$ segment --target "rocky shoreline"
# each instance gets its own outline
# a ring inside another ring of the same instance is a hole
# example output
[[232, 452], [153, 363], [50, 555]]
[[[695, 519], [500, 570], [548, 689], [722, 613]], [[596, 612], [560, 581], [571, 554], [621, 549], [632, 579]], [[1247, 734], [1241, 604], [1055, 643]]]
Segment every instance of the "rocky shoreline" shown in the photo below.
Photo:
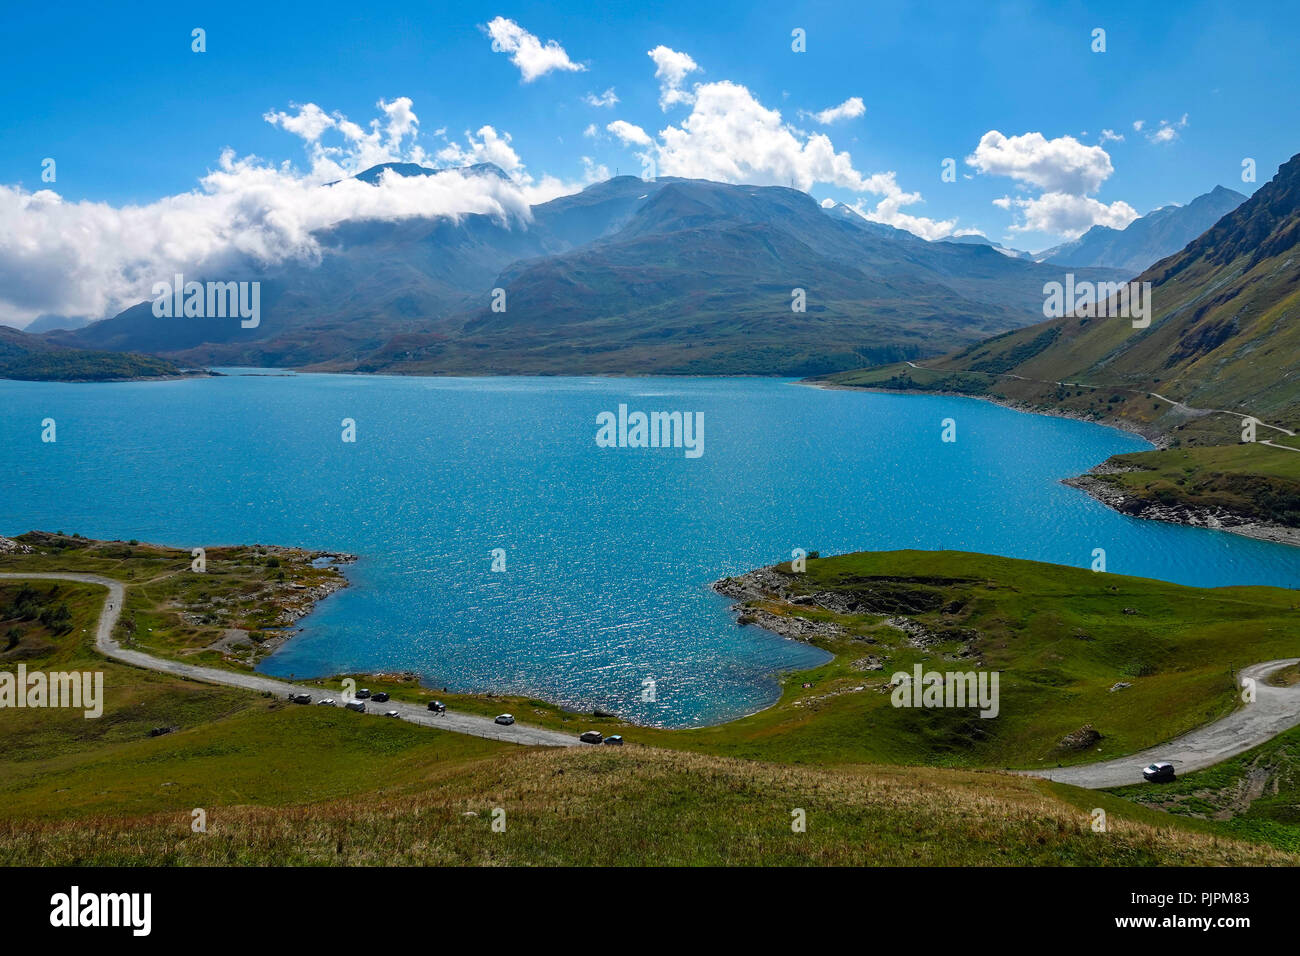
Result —
[[729, 576], [714, 582], [710, 586], [715, 592], [736, 601], [729, 609], [737, 618], [738, 626], [753, 624], [780, 636], [808, 643], [814, 638], [836, 638], [846, 635], [843, 627], [827, 622], [816, 622], [803, 617], [782, 615], [760, 608], [750, 606], [751, 602], [762, 601], [780, 602], [793, 605], [821, 606], [814, 596], [792, 594], [787, 576], [770, 567], [765, 567], [734, 577]]
[[[1116, 467], [1105, 461], [1083, 475], [1062, 480], [1063, 484], [1082, 490], [1101, 503], [1128, 516], [1223, 531], [1254, 539], [1300, 547], [1300, 529], [1258, 519], [1222, 508], [1202, 508], [1181, 504], [1168, 505], [1131, 496], [1098, 476], [1117, 472]], [[899, 394], [940, 395], [978, 399], [1017, 411], [1087, 422], [1113, 427], [1138, 435], [1151, 443], [1159, 451], [1170, 447], [1170, 436], [1155, 429], [1117, 418], [1100, 418], [988, 396], [918, 389], [902, 390], [843, 385], [809, 381], [796, 383], [818, 388]]]
[[1132, 495], [1101, 477], [1119, 470], [1104, 462], [1084, 475], [1063, 479], [1061, 483], [1083, 491], [1099, 502], [1127, 516], [1229, 532], [1254, 539], [1300, 547], [1300, 529], [1270, 522], [1266, 522], [1222, 508], [1197, 507], [1185, 504], [1165, 504]]
[[[334, 572], [325, 579], [311, 585], [294, 582], [278, 583], [272, 587], [273, 595], [265, 598], [266, 602], [276, 607], [278, 614], [274, 625], [268, 629], [258, 629], [265, 638], [259, 644], [254, 660], [244, 662], [251, 665], [276, 651], [300, 632], [302, 628], [293, 626], [313, 611], [320, 601], [351, 585], [340, 567], [358, 561], [357, 555], [341, 552], [307, 552], [302, 549], [278, 546], [263, 546], [268, 556], [274, 555], [290, 562], [305, 562], [315, 567], [318, 561], [329, 561], [322, 568]], [[237, 630], [210, 646], [229, 654], [234, 645], [248, 639], [248, 631]]]

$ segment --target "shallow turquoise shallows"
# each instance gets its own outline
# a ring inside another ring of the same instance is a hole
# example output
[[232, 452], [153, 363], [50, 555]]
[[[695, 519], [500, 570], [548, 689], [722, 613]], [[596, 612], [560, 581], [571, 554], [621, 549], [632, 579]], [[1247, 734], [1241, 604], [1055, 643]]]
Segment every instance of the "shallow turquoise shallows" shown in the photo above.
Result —
[[[436, 688], [527, 693], [584, 709], [600, 707], [642, 722], [673, 726], [715, 722], [760, 709], [777, 696], [776, 672], [820, 662], [823, 652], [735, 623], [710, 581], [789, 558], [797, 546], [827, 554], [863, 549], [963, 549], [1088, 567], [1095, 548], [1105, 549], [1109, 570], [1198, 585], [1257, 584], [1300, 586], [1300, 551], [1227, 534], [1125, 518], [1059, 482], [1114, 454], [1148, 447], [1140, 438], [1096, 425], [1019, 413], [969, 399], [818, 390], [780, 381], [740, 379], [461, 379], [239, 374], [178, 382], [93, 385], [0, 382], [0, 535], [36, 528], [186, 546], [262, 542], [355, 552], [362, 558], [348, 574], [354, 586], [326, 600], [263, 669], [275, 675], [412, 670]], [[690, 459], [683, 448], [597, 447], [597, 415], [638, 411], [703, 412], [703, 455]], [[45, 417], [57, 420], [57, 443], [40, 442]], [[341, 441], [345, 417], [356, 421], [356, 443]], [[955, 420], [956, 442], [941, 441], [942, 421]], [[493, 549], [505, 549], [505, 572], [493, 572]]]

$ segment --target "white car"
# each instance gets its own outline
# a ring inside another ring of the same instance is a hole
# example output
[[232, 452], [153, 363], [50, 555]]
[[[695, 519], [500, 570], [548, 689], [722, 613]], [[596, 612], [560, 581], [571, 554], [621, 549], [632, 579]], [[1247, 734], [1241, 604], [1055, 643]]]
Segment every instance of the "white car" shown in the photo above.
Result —
[[512, 714], [507, 713], [496, 716], [494, 723], [501, 725], [511, 725], [516, 721]]
[[317, 705], [335, 706], [337, 702], [332, 698], [326, 698], [316, 702], [319, 704]]
[[1149, 765], [1143, 771], [1144, 779], [1149, 782], [1168, 782], [1175, 780], [1175, 773], [1173, 765], [1167, 762], [1157, 762]]

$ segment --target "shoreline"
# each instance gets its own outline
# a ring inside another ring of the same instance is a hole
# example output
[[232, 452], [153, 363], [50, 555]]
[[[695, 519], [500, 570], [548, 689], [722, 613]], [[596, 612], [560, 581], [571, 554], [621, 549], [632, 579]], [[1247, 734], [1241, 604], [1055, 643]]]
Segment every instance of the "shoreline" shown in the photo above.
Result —
[[[1255, 540], [1300, 548], [1300, 529], [1254, 519], [1223, 509], [1198, 508], [1188, 505], [1160, 505], [1154, 502], [1146, 503], [1136, 512], [1118, 506], [1133, 499], [1095, 477], [1113, 471], [1108, 458], [1081, 475], [1060, 479], [1060, 483], [1079, 490], [1112, 510], [1129, 517], [1230, 533]], [[793, 384], [823, 389], [907, 395], [933, 395], [981, 400], [1018, 412], [1079, 421], [1110, 427], [1136, 435], [1152, 444], [1152, 450], [1167, 450], [1170, 446], [1168, 437], [1121, 419], [1097, 419], [1061, 410], [1032, 406], [1020, 402], [958, 392], [915, 389], [901, 390], [837, 384], [804, 380]]]
[[1009, 399], [944, 390], [906, 389], [895, 389], [837, 384], [804, 379], [791, 384], [827, 390], [840, 390], [883, 394], [957, 397], [987, 402], [1017, 412], [1071, 420], [1108, 427], [1141, 437], [1153, 446], [1153, 450], [1166, 450], [1169, 446], [1168, 437], [1153, 429], [1148, 429], [1129, 421], [1117, 418], [1099, 419], [1072, 412], [1031, 405]]
[[1119, 513], [1131, 517], [1211, 530], [1222, 531], [1257, 540], [1300, 548], [1300, 529], [1274, 523], [1258, 521], [1222, 508], [1199, 508], [1188, 505], [1164, 505], [1127, 494], [1097, 476], [1114, 472], [1103, 463], [1083, 475], [1062, 479], [1061, 483], [1082, 491], [1093, 499]]

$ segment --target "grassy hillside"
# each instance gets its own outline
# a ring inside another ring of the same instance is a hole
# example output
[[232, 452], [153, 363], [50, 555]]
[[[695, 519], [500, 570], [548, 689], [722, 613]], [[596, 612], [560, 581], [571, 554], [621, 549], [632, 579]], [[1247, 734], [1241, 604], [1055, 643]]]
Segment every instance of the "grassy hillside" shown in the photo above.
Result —
[[[785, 563], [722, 588], [743, 600], [742, 618], [765, 622], [786, 633], [827, 625], [841, 633], [810, 640], [837, 655], [820, 668], [789, 677], [780, 704], [759, 714], [714, 728], [669, 732], [635, 731], [636, 740], [758, 759], [815, 763], [876, 761], [975, 766], [1047, 767], [1111, 758], [1140, 750], [1228, 713], [1236, 704], [1234, 670], [1246, 664], [1300, 654], [1299, 593], [1276, 588], [1189, 588], [1157, 581], [977, 554], [903, 551], [853, 554], [809, 561], [806, 574], [793, 575]], [[909, 671], [916, 662], [937, 671], [998, 670], [1002, 712], [991, 720], [971, 710], [894, 708], [885, 687], [894, 671]], [[1067, 736], [1090, 724], [1102, 737], [1083, 749], [1062, 744]], [[886, 622], [890, 617], [914, 629], [911, 635]]]
[[[788, 583], [791, 601], [810, 593], [846, 611], [767, 599], [753, 601], [746, 614], [843, 625], [844, 633], [811, 638], [837, 655], [827, 666], [788, 677], [779, 705], [732, 724], [692, 731], [655, 731], [561, 711], [540, 701], [437, 694], [456, 709], [488, 713], [508, 708], [530, 723], [625, 732], [627, 747], [546, 752], [318, 707], [299, 707], [259, 694], [197, 684], [100, 659], [91, 644], [103, 590], [81, 584], [7, 581], [0, 585], [1, 668], [96, 669], [105, 673], [106, 713], [95, 721], [68, 710], [0, 710], [0, 863], [171, 864], [175, 863], [890, 864], [1173, 865], [1199, 863], [1300, 863], [1300, 859], [1247, 841], [1265, 838], [1247, 827], [1236, 840], [1225, 823], [1162, 814], [1118, 799], [1004, 773], [882, 764], [1057, 763], [1124, 753], [1226, 711], [1233, 695], [1228, 666], [1296, 652], [1295, 593], [1261, 588], [1202, 590], [980, 555], [897, 552], [810, 560], [807, 573]], [[207, 597], [169, 590], [168, 566], [187, 554], [150, 546], [36, 535], [18, 539], [47, 552], [3, 556], [0, 566], [92, 568], [127, 582], [128, 609], [161, 598], [186, 622], [198, 606], [238, 608], [238, 594], [267, 574], [299, 574], [291, 549], [217, 548]], [[1002, 715], [990, 722], [953, 712], [894, 709], [877, 686], [918, 659], [934, 669], [1002, 669]], [[1085, 720], [1104, 734], [1096, 753], [1064, 752], [1055, 743]], [[184, 656], [206, 638], [166, 625], [153, 651]], [[884, 615], [911, 619], [938, 639], [913, 647]], [[404, 678], [367, 679], [413, 700], [431, 695]], [[1088, 813], [1099, 805], [1111, 815], [1110, 833], [1091, 832]], [[192, 809], [207, 810], [208, 833], [189, 830]], [[279, 569], [249, 562], [260, 551], [282, 555]], [[806, 810], [807, 833], [791, 832], [791, 811]], [[490, 829], [495, 807], [506, 809], [507, 833]], [[1120, 676], [1133, 686], [1112, 694], [1107, 687]], [[248, 666], [233, 653], [224, 666]]]
[[87, 350], [58, 345], [0, 325], [0, 378], [36, 381], [117, 381], [144, 378], [176, 377], [186, 373], [171, 361], [147, 355]]
[[[1088, 814], [1037, 781], [1003, 775], [886, 768], [798, 769], [642, 748], [592, 749], [573, 752], [520, 751], [432, 776], [418, 794], [371, 794], [303, 808], [212, 807], [206, 833], [191, 833], [188, 810], [140, 816], [101, 816], [88, 831], [84, 821], [0, 821], [0, 863], [118, 865], [197, 864], [446, 865], [1296, 865], [1300, 857], [1219, 835], [1200, 826], [1145, 823], [1143, 811], [1113, 803], [1107, 833], [1091, 832]], [[806, 832], [792, 832], [792, 811], [806, 811]], [[504, 810], [505, 832], [493, 832], [493, 810]]]
[[[1179, 253], [1161, 261], [1136, 278], [1152, 285], [1153, 317], [1149, 328], [1136, 329], [1128, 318], [1072, 315], [999, 336], [927, 365], [955, 371], [1021, 376], [1028, 381], [1004, 380], [998, 384], [1012, 397], [1054, 400], [1059, 381], [1160, 393], [1191, 408], [1228, 410], [1289, 427], [1300, 422], [1300, 379], [1294, 360], [1300, 352], [1300, 329], [1289, 319], [1300, 305], [1300, 258], [1294, 254], [1300, 239], [1300, 159], [1299, 155], [1283, 165], [1272, 181]], [[1166, 405], [1159, 415], [1132, 417], [1170, 427], [1189, 413]]]
[[[1294, 433], [1300, 430], [1300, 326], [1293, 320], [1300, 303], [1300, 158], [1285, 163], [1271, 182], [1176, 254], [1152, 266], [1135, 281], [1150, 282], [1153, 315], [1149, 328], [1135, 329], [1130, 318], [1071, 315], [1000, 335], [915, 368], [904, 363], [827, 376], [824, 381], [839, 386], [953, 392], [982, 396], [1037, 409], [1123, 424], [1179, 449], [1240, 442], [1243, 415]], [[1300, 527], [1295, 501], [1300, 500], [1300, 453], [1265, 446], [1239, 452], [1193, 450], [1170, 474], [1171, 457], [1129, 455], [1119, 467], [1143, 469], [1128, 477], [1106, 479], [1141, 496], [1157, 493], [1191, 513], [1193, 524], [1214, 513], [1228, 514], [1233, 522], [1266, 520], [1290, 528]], [[1261, 425], [1256, 438], [1300, 449], [1300, 441]]]
[[1300, 852], [1300, 729], [1293, 729], [1256, 748], [1213, 767], [1183, 776], [1172, 784], [1155, 789], [1135, 786], [1116, 789], [1114, 795], [1169, 813], [1192, 819], [1219, 821], [1224, 832], [1255, 841], [1266, 842], [1290, 852]]
[[1300, 455], [1256, 443], [1189, 448], [1185, 447], [1111, 457], [1106, 473], [1095, 475], [1095, 480], [1109, 485], [1128, 498], [1119, 508], [1129, 513], [1143, 514], [1153, 507], [1183, 504], [1205, 511], [1221, 508], [1234, 515], [1292, 527], [1300, 527]]
[[36, 531], [12, 539], [18, 548], [0, 555], [0, 571], [74, 571], [114, 577], [129, 585], [116, 637], [123, 646], [202, 665], [244, 668], [256, 664], [292, 634], [291, 626], [319, 600], [348, 584], [337, 564], [353, 560], [353, 556], [274, 546], [238, 546], [205, 548], [205, 572], [191, 571], [191, 551], [132, 541], [96, 541], [73, 535]]

